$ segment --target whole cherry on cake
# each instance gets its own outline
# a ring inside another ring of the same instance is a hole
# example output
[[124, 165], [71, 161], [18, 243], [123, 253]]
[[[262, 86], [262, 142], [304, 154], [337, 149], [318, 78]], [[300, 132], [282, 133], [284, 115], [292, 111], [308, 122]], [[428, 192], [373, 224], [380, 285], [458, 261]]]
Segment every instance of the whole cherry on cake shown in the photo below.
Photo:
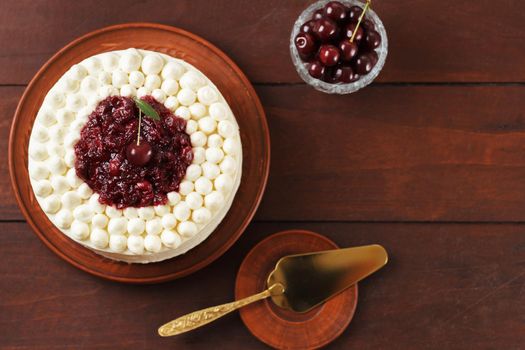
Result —
[[376, 51], [381, 44], [382, 37], [375, 28], [374, 22], [365, 15], [370, 4], [369, 0], [363, 8], [356, 6], [349, 7], [338, 1], [330, 1], [323, 7], [315, 10], [311, 18], [300, 26], [300, 32], [295, 36], [294, 44], [301, 59], [307, 67], [309, 73], [313, 78], [334, 84], [346, 84], [356, 81], [371, 71], [378, 61], [378, 55]]

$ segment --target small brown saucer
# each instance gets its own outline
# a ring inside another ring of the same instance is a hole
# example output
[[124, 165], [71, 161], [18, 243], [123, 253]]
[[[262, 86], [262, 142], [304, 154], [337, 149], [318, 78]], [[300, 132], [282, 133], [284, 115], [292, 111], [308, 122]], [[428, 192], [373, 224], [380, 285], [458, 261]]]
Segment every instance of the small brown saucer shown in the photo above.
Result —
[[[316, 308], [306, 313], [299, 313], [279, 308], [269, 299], [245, 307], [240, 310], [241, 319], [252, 334], [266, 344], [277, 349], [316, 349], [327, 345], [340, 335], [349, 324], [354, 314], [357, 302], [357, 284], [348, 289]], [[266, 289], [266, 281], [269, 274], [274, 268], [278, 260], [287, 255], [334, 249], [338, 248], [336, 244], [325, 237], [313, 232], [300, 230], [291, 230], [277, 233], [260, 242], [250, 251], [242, 263], [237, 276], [235, 292], [236, 300], [258, 293]]]

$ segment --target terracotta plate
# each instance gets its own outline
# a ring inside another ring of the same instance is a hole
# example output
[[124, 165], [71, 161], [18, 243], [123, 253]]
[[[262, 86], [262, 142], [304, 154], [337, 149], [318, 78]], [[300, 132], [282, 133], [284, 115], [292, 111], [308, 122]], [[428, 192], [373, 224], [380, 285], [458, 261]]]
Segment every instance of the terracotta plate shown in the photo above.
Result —
[[[47, 246], [66, 261], [87, 272], [111, 280], [132, 283], [153, 283], [166, 281], [181, 277], [206, 266], [226, 251], [240, 236], [253, 216], [262, 196], [268, 176], [270, 151], [268, 126], [262, 106], [251, 84], [239, 68], [220, 50], [200, 37], [177, 28], [157, 24], [133, 23], [104, 28], [90, 33], [74, 41], [55, 54], [38, 72], [28, 86], [18, 105], [11, 129], [9, 144], [9, 165], [12, 183], [18, 203], [29, 224]], [[27, 165], [29, 135], [36, 115], [47, 92], [72, 65], [92, 55], [107, 51], [125, 49], [130, 47], [141, 48], [165, 53], [174, 57], [183, 59], [198, 68], [215, 83], [231, 107], [239, 123], [244, 155], [241, 184], [229, 213], [209, 238], [186, 254], [166, 261], [146, 265], [119, 263], [102, 257], [74, 242], [56, 229], [39, 207], [30, 186]]]
[[[339, 336], [345, 329], [353, 317], [357, 302], [357, 285], [354, 285], [318, 307], [306, 313], [298, 313], [279, 308], [269, 299], [245, 307], [239, 310], [242, 320], [251, 333], [260, 340], [270, 346], [279, 349], [316, 349], [326, 345]], [[262, 291], [266, 288], [266, 281], [269, 274], [274, 268], [279, 259], [287, 255], [334, 249], [338, 246], [325, 237], [313, 232], [297, 230], [279, 232], [267, 238], [253, 248], [242, 263], [237, 276], [235, 295], [237, 300]]]

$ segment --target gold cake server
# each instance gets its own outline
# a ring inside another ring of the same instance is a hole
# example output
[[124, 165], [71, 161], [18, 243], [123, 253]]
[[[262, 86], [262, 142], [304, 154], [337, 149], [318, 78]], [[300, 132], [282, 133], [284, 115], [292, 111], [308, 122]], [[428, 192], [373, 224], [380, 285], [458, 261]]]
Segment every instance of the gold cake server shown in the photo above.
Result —
[[158, 330], [159, 335], [166, 337], [180, 334], [197, 328], [207, 324], [231, 312], [254, 302], [270, 297], [274, 303], [280, 307], [301, 313], [306, 312], [319, 305], [373, 273], [385, 265], [389, 259], [386, 251], [381, 245], [368, 245], [364, 246], [295, 255], [285, 256], [279, 260], [267, 280], [267, 289], [260, 293], [232, 302], [196, 311], [173, 320], [161, 326]]

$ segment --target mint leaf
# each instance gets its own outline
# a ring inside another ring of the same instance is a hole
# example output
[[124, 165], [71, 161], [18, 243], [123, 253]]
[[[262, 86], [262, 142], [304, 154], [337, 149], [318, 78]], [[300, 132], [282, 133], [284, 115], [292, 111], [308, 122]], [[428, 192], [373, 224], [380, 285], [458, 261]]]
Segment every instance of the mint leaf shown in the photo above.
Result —
[[156, 110], [149, 104], [145, 101], [138, 98], [134, 97], [134, 101], [139, 109], [147, 116], [155, 120], [160, 120], [160, 117]]

